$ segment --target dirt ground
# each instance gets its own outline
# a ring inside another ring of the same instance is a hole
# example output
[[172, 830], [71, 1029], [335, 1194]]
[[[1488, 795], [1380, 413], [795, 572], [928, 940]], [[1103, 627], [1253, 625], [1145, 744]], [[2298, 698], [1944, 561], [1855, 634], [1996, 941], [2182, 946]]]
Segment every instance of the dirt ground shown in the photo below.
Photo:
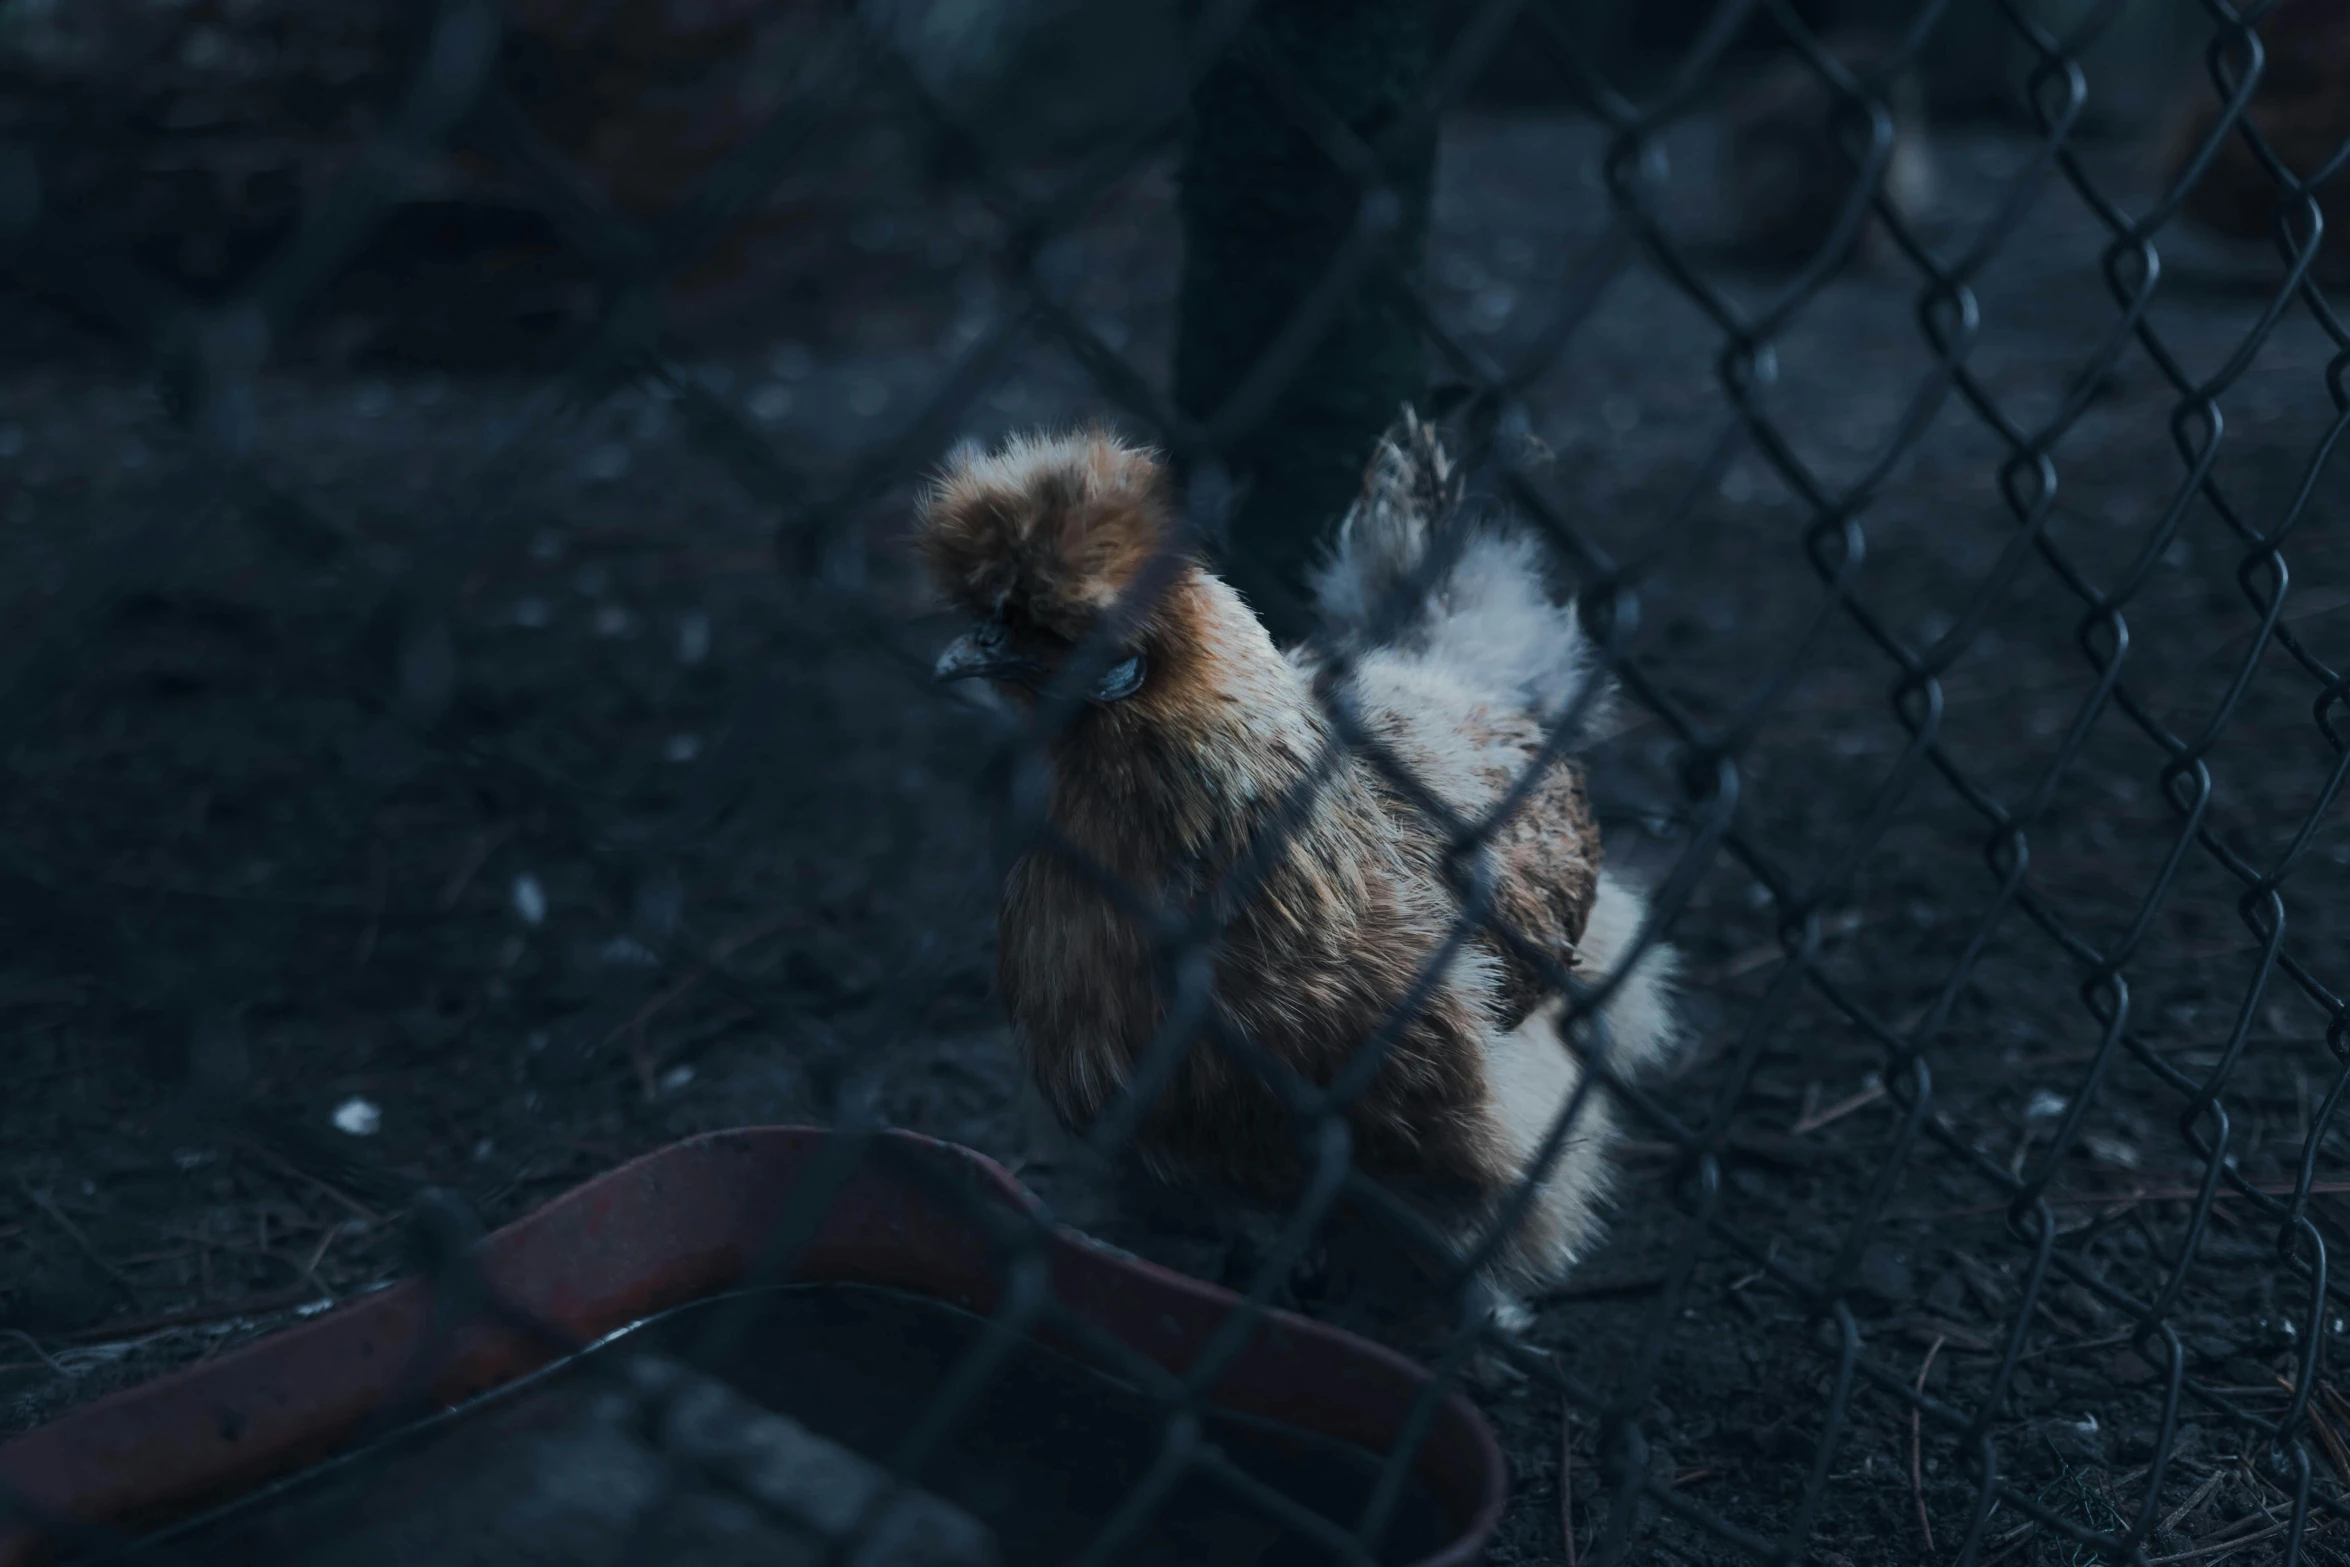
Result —
[[[1013, 1068], [991, 987], [990, 719], [924, 680], [936, 625], [901, 552], [903, 485], [870, 506], [809, 581], [776, 570], [773, 507], [711, 454], [676, 398], [636, 390], [509, 431], [541, 383], [290, 361], [257, 389], [260, 468], [333, 531], [325, 546], [242, 503], [162, 548], [199, 482], [136, 366], [36, 303], [9, 298], [6, 330], [31, 348], [0, 379], [0, 580], [9, 664], [99, 575], [127, 572], [89, 630], [0, 703], [10, 773], [0, 812], [9, 947], [0, 956], [0, 1432], [243, 1342], [402, 1272], [396, 1205], [369, 1181], [450, 1186], [495, 1225], [633, 1154], [707, 1127], [830, 1117], [843, 1098], [1007, 1161], [1069, 1216], [1140, 1252], [1213, 1272], [1217, 1262], [1052, 1165], [1012, 1112]], [[1975, 1492], [1954, 1440], [1862, 1377], [1822, 1455], [1837, 1349], [1797, 1296], [1725, 1237], [1815, 1280], [1874, 1211], [1845, 1301], [1862, 1361], [1972, 1416], [1988, 1390], [2031, 1258], [1995, 1172], [2030, 1172], [2070, 1103], [2090, 1095], [2083, 1133], [2050, 1184], [2060, 1255], [2140, 1301], [2165, 1289], [2214, 1118], [2187, 1119], [2193, 1083], [2219, 1067], [2232, 1173], [2274, 1193], [2314, 1158], [2310, 1236], [2350, 1236], [2331, 1101], [2345, 1075], [2316, 986], [2338, 993], [2349, 844], [2330, 819], [2339, 723], [2316, 676], [2275, 645], [2249, 669], [2265, 568], [2207, 500], [2160, 533], [2185, 470], [2170, 435], [2178, 394], [2134, 347], [2053, 451], [2061, 486], [2048, 538], [2094, 583], [2132, 585], [2121, 691], [2139, 716], [2192, 744], [2212, 789], [2202, 831], [2259, 875], [2296, 847], [2280, 950], [2307, 982], [2261, 971], [2266, 909], [2208, 847], [2186, 848], [2162, 749], [2110, 704], [2074, 745], [2094, 685], [2081, 598], [2043, 555], [1974, 605], [2018, 527], [1998, 485], [2002, 440], [1962, 402], [1944, 401], [1861, 515], [1845, 595], [1914, 649], [1981, 617], [1939, 691], [1943, 772], [1906, 761], [1891, 658], [1842, 610], [1806, 547], [1811, 514], [1751, 451], [1673, 519], [1724, 418], [1718, 329], [1652, 264], [1621, 277], [1529, 398], [1542, 488], [1585, 539], [1645, 569], [1630, 646], [1646, 677], [1704, 725], [1733, 725], [1782, 673], [1740, 759], [1733, 849], [1706, 836], [1666, 725], [1636, 705], [1595, 768], [1610, 856], [1653, 879], [1699, 852], [1707, 866], [1671, 935], [1688, 959], [1686, 1061], [1658, 1095], [1688, 1125], [1728, 1118], [1715, 1237], [1658, 1319], [1693, 1190], [1657, 1128], [1633, 1150], [1611, 1239], [1531, 1333], [1574, 1377], [1611, 1390], [1659, 1354], [1642, 1420], [1654, 1473], [1709, 1511], [1765, 1538], [1808, 1526], [1812, 1561], [1877, 1564], [1946, 1559], [1966, 1533]], [[2151, 1555], [2243, 1538], [2205, 1562], [2271, 1560], [2279, 1495], [2242, 1462], [2258, 1440], [2216, 1403], [2272, 1419], [2313, 1329], [2322, 1372], [2343, 1323], [2280, 1258], [2278, 1216], [2225, 1192], [2167, 1309], [2188, 1377]], [[1432, 272], [1443, 319], [1493, 353], [1530, 341], [1604, 215], [1591, 128], [1545, 117], [1476, 115], [1447, 131]], [[2006, 1477], [2083, 1527], [2110, 1528], [2142, 1508], [2166, 1383], [2108, 1297], [2052, 1272], [1990, 1432]], [[806, 341], [757, 341], [694, 361], [702, 383], [818, 472], [893, 435], [1004, 303], [976, 280]], [[1839, 485], [1859, 476], [1931, 373], [1914, 272], [1898, 262], [1829, 284], [1780, 337], [1766, 404], [1800, 457]], [[1979, 386], [2023, 430], [2045, 420], [2116, 322], [2090, 211], [2051, 188], [1977, 275]], [[2226, 390], [2217, 492], [2255, 531], [2283, 519], [2332, 420], [2328, 339], [2295, 305]], [[1121, 186], [1045, 262], [1078, 311], [1139, 364], [1164, 364], [1176, 242], [1163, 167]], [[1511, 1456], [1514, 1499], [1490, 1561], [1559, 1562], [1563, 1435], [1584, 1551], [1600, 1516], [1596, 1425], [1523, 1382], [1478, 1391]], [[382, 604], [454, 539], [470, 541], [444, 701], [423, 740], [387, 720]], [[2263, 313], [2258, 267], [2188, 249], [2150, 318], [2187, 376], [2217, 373]], [[2285, 618], [2311, 658], [2338, 665], [2349, 598], [2339, 460], [2295, 528]], [[961, 421], [979, 434], [1109, 409], [1064, 351], [1025, 341]], [[1929, 241], [1960, 256], [2031, 148], [1991, 135], [1942, 139]], [[1925, 1050], [1937, 1136], [1903, 1139], [1875, 1029], [1911, 1030], [1965, 966]], [[1712, 148], [1702, 124], [1667, 145], [1666, 212], [1704, 242]], [[1979, 1559], [2042, 1565], [2093, 1558], [2001, 1507]], [[1820, 900], [1823, 942], [1809, 983], [1785, 972], [1774, 896]], [[1634, 1560], [1747, 1560], [1686, 1518], [1651, 1518]], [[2086, 1085], [2104, 1028], [2088, 950], [2122, 953], [2128, 1036]], [[1985, 799], [2028, 821], [2028, 908], [2006, 898]], [[2098, 149], [2090, 167], [2117, 192], [2144, 191], [2131, 153]], [[2340, 1524], [2316, 1527], [2303, 1560], [2350, 1560]], [[2321, 1491], [2349, 1482], [2322, 1436], [2309, 1443]], [[946, 214], [904, 245], [968, 243]], [[1816, 1515], [1796, 1516], [1815, 1462], [1827, 1478]], [[237, 1101], [237, 1136], [203, 1097]]]

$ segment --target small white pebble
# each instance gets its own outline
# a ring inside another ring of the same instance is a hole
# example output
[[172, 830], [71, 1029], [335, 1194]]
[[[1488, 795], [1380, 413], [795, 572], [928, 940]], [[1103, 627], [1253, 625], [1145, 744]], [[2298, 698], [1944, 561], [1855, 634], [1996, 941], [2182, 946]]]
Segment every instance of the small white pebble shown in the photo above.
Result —
[[294, 1316], [305, 1319], [317, 1316], [331, 1309], [335, 1303], [330, 1297], [321, 1299], [294, 1307]]
[[1472, 292], [1484, 284], [1487, 275], [1480, 263], [1472, 256], [1455, 252], [1444, 256], [1439, 262], [1436, 270], [1443, 287], [1463, 293]]
[[755, 418], [766, 423], [777, 423], [789, 416], [793, 405], [793, 394], [790, 388], [777, 383], [768, 383], [760, 386], [752, 394], [748, 402], [749, 410]]
[[677, 656], [680, 662], [688, 666], [699, 665], [711, 651], [712, 631], [710, 619], [706, 613], [698, 610], [689, 612], [680, 619], [678, 631]]
[[629, 610], [617, 604], [599, 606], [594, 618], [594, 629], [597, 635], [608, 638], [622, 637], [631, 634], [635, 625], [635, 619]]
[[1514, 313], [1518, 303], [1517, 291], [1505, 283], [1493, 283], [1478, 291], [1472, 301], [1472, 314], [1479, 327], [1489, 330], [1502, 326]]
[[2131, 1170], [2140, 1169], [2141, 1159], [2139, 1152], [2134, 1146], [2114, 1138], [2091, 1132], [2083, 1138], [2083, 1147], [2096, 1159], [2112, 1168]]
[[680, 733], [669, 737], [664, 746], [664, 755], [669, 762], [682, 764], [693, 761], [700, 753], [701, 741], [699, 736], [691, 733]]
[[353, 1096], [342, 1102], [333, 1112], [332, 1121], [336, 1128], [349, 1135], [360, 1137], [373, 1136], [381, 1127], [381, 1112], [378, 1106], [363, 1097]]
[[534, 629], [546, 627], [551, 622], [551, 608], [545, 600], [537, 597], [527, 597], [516, 602], [510, 614], [515, 626]]
[[695, 1069], [689, 1064], [680, 1064], [663, 1073], [658, 1082], [659, 1090], [664, 1093], [670, 1093], [681, 1089], [694, 1081]]
[[629, 470], [631, 455], [625, 446], [615, 443], [607, 443], [592, 450], [582, 463], [582, 471], [586, 477], [594, 481], [607, 482], [620, 478]]
[[658, 967], [658, 958], [649, 948], [633, 937], [625, 934], [612, 937], [600, 951], [601, 962], [609, 966], [645, 968]]
[[548, 908], [547, 898], [542, 885], [533, 873], [523, 872], [514, 878], [511, 893], [512, 904], [519, 917], [527, 924], [535, 926], [543, 922]]
[[2025, 1106], [2024, 1114], [2027, 1121], [2051, 1120], [2063, 1115], [2069, 1106], [2069, 1100], [2065, 1097], [2047, 1089], [2035, 1090]]

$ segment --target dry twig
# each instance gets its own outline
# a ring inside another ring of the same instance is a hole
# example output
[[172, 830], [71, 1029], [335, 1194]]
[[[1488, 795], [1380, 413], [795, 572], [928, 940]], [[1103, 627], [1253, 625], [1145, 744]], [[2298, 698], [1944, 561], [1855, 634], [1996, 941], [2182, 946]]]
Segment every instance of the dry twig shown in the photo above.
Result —
[[1560, 1479], [1562, 1528], [1566, 1567], [1578, 1567], [1578, 1552], [1573, 1511], [1573, 1437], [1571, 1407], [1562, 1404]]
[[439, 908], [443, 913], [453, 911], [471, 883], [492, 854], [516, 832], [518, 824], [512, 820], [478, 833], [468, 845], [465, 853], [439, 894]]
[[[1922, 1429], [1920, 1408], [1914, 1403], [1910, 1412], [1910, 1475], [1914, 1502], [1921, 1535], [1923, 1555], [1930, 1556], [1934, 1549], [1929, 1517], [1923, 1492], [1922, 1473]], [[1915, 1391], [1921, 1400], [1931, 1367], [1945, 1340], [1938, 1335], [1925, 1354], [1915, 1384]]]
[[2317, 1383], [2317, 1393], [2327, 1408], [2335, 1417], [2346, 1425], [2350, 1425], [2350, 1399], [2345, 1399], [2330, 1380], [2322, 1379]]
[[1791, 1128], [1791, 1136], [1802, 1136], [1825, 1127], [1884, 1098], [1886, 1090], [1881, 1080], [1838, 1102], [1807, 1114]]
[[2200, 1507], [2212, 1495], [2224, 1478], [2224, 1471], [2215, 1469], [2192, 1494], [2158, 1524], [2156, 1534], [2175, 1530]]
[[[1688, 983], [1698, 987], [1709, 988], [1763, 967], [1777, 959], [1793, 957], [1793, 952], [1776, 940], [1743, 951], [1720, 963], [1691, 970]], [[1867, 922], [1858, 911], [1850, 911], [1822, 921], [1820, 936], [1822, 945], [1857, 931]]]
[[[2350, 1485], [2350, 1447], [2345, 1446], [2343, 1438], [2320, 1410], [2326, 1401], [2322, 1397], [2325, 1390], [2322, 1384], [2314, 1391], [2321, 1396], [2313, 1399], [2307, 1410], [2308, 1422], [2335, 1473], [2346, 1485]], [[2296, 1390], [2294, 1385], [2280, 1374], [2275, 1380], [2291, 1396]]]
[[289, 1288], [193, 1308], [118, 1319], [56, 1336], [64, 1341], [85, 1344], [128, 1338], [172, 1328], [205, 1324], [245, 1316], [257, 1316], [309, 1303], [319, 1298], [317, 1292], [305, 1284]]
[[2158, 1567], [2162, 1564], [2191, 1561], [2235, 1550], [2277, 1536], [2290, 1527], [2290, 1520], [2275, 1523], [2267, 1528], [2251, 1534], [2197, 1546], [2185, 1552], [2150, 1559], [2150, 1567]]
[[61, 1376], [70, 1376], [71, 1372], [34, 1338], [23, 1330], [12, 1328], [0, 1328], [0, 1335], [16, 1340], [28, 1348], [52, 1371]]
[[336, 1237], [347, 1232], [348, 1221], [327, 1225], [310, 1257], [301, 1266], [301, 1275], [305, 1284], [319, 1296], [331, 1298], [335, 1292], [320, 1278], [318, 1270]]
[[2039, 1526], [2037, 1521], [2027, 1521], [1992, 1544], [1991, 1554], [1980, 1557], [1981, 1567], [1994, 1567], [2028, 1546], [2036, 1539]]
[[336, 1201], [370, 1226], [381, 1222], [381, 1215], [341, 1188], [288, 1161], [254, 1137], [246, 1137], [239, 1140], [239, 1149], [260, 1159], [280, 1172], [305, 1182]]

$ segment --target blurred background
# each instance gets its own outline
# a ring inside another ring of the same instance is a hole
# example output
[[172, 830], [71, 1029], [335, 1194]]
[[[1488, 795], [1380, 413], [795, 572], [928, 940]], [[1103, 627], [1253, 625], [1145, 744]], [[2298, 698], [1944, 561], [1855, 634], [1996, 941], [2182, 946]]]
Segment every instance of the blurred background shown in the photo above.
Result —
[[[835, 0], [517, 0], [496, 55], [497, 88], [521, 120], [601, 198], [645, 220], [786, 101], [804, 101], [815, 78], [827, 89], [789, 169], [743, 232], [677, 280], [668, 308], [720, 342], [750, 332], [874, 350], [933, 340], [971, 236], [953, 201], [971, 194], [972, 173], [867, 60], [841, 62], [824, 49], [847, 9]], [[327, 10], [262, 1], [12, 0], [0, 11], [1, 133], [40, 152], [45, 207], [201, 298], [225, 294], [288, 235], [399, 101], [424, 41], [429, 9], [361, 0]], [[550, 347], [591, 308], [592, 258], [565, 244], [552, 193], [462, 142], [415, 171], [406, 199], [307, 322], [305, 349], [325, 361], [497, 366]], [[896, 44], [894, 61], [994, 155], [1015, 167], [1065, 165], [1182, 88], [1181, 18], [1176, 0], [1107, 7], [1065, 0], [869, 0], [856, 14]], [[2206, 82], [2204, 56], [2215, 30], [2200, 0], [2021, 0], [2017, 6], [1950, 5], [1913, 61], [1925, 108], [1939, 125], [2020, 129], [2033, 123], [2026, 81], [2038, 58], [2017, 20], [2061, 38], [2089, 26], [2074, 57], [2091, 82], [2078, 130], [2107, 141], [2151, 134]], [[1458, 111], [1576, 116], [1589, 83], [1562, 48], [1635, 96], [1663, 84], [1717, 9], [1705, 0], [1564, 1], [1517, 16], [1453, 100]], [[1918, 9], [1900, 0], [1803, 0], [1777, 9], [1824, 34], [1899, 35]], [[1699, 90], [1720, 97], [1789, 49], [1772, 7], [1754, 7]], [[1453, 43], [1478, 8], [1435, 0], [1426, 9], [1437, 46]]]

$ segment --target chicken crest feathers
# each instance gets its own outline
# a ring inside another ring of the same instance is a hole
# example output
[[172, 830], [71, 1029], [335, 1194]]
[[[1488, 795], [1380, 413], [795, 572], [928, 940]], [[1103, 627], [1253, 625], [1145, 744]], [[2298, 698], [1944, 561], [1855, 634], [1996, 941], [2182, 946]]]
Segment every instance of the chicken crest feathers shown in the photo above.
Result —
[[1165, 468], [1157, 456], [1100, 430], [1018, 436], [989, 452], [973, 444], [958, 448], [920, 499], [915, 543], [941, 588], [964, 610], [978, 616], [1022, 615], [1047, 628], [1074, 637], [1114, 604], [1138, 572], [1174, 539]]
[[[1580, 708], [1584, 733], [1603, 726], [1608, 695], [1574, 606], [1552, 598], [1546, 553], [1533, 535], [1464, 509], [1465, 480], [1434, 427], [1407, 408], [1380, 443], [1366, 469], [1362, 490], [1339, 525], [1329, 554], [1310, 576], [1314, 596], [1325, 624], [1345, 641], [1377, 641], [1390, 654], [1429, 666], [1484, 696], [1553, 719]], [[1449, 554], [1409, 605], [1396, 605], [1440, 546]]]

